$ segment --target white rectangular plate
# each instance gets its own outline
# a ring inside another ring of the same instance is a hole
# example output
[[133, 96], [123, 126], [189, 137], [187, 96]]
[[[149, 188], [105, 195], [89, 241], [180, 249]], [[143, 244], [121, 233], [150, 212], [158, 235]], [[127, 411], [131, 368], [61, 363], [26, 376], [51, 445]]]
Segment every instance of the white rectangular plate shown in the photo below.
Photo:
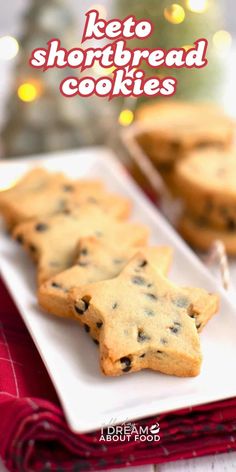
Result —
[[103, 425], [111, 422], [115, 423], [144, 417], [184, 407], [196, 405], [230, 397], [236, 395], [236, 377], [235, 372], [236, 350], [236, 311], [224, 292], [200, 261], [141, 192], [110, 152], [102, 148], [93, 148], [84, 150], [62, 153], [41, 158], [0, 162], [0, 188], [9, 185], [31, 167], [39, 163], [52, 171], [61, 170], [73, 177], [99, 177], [106, 183], [108, 188], [130, 197], [134, 203], [134, 218], [148, 225], [152, 232], [152, 243], [171, 245], [175, 250], [175, 255], [171, 278], [179, 284], [205, 287], [208, 291], [221, 291], [221, 312], [211, 320], [201, 335], [201, 341], [204, 360], [200, 376], [193, 378], [179, 378], [149, 371], [145, 371], [116, 378], [106, 378], [100, 373], [97, 348], [81, 327], [74, 322], [46, 315], [38, 308], [35, 293], [35, 268], [21, 248], [0, 229], [0, 266], [2, 276], [44, 361], [56, 389], [70, 427], [77, 432], [87, 432], [99, 429]]

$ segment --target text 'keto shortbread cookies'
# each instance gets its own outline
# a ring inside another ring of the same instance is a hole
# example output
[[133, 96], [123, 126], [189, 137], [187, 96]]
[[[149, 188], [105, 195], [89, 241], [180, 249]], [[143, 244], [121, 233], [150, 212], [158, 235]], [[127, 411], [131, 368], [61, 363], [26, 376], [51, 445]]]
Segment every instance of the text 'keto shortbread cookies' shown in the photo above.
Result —
[[[191, 290], [177, 287], [166, 279], [160, 271], [156, 270], [143, 252], [139, 252], [118, 276], [111, 280], [89, 285], [78, 289], [72, 289], [69, 295], [71, 306], [75, 314], [84, 325], [87, 332], [96, 333], [96, 328], [100, 330], [100, 337], [99, 335], [101, 367], [105, 375], [113, 376], [148, 368], [168, 374], [180, 376], [194, 376], [199, 374], [201, 362], [200, 344], [194, 314], [199, 310], [195, 306], [195, 297], [191, 297]], [[206, 291], [202, 290], [202, 295], [208, 295]]]

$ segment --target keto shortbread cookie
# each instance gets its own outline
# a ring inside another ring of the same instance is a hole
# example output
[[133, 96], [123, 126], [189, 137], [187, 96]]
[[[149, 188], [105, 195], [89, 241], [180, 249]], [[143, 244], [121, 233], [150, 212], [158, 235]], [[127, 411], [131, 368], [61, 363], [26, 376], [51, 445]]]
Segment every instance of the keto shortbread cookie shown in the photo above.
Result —
[[64, 210], [71, 201], [74, 200], [76, 195], [78, 201], [80, 194], [82, 203], [90, 194], [93, 198], [96, 192], [102, 192], [103, 186], [100, 181], [92, 180], [84, 180], [72, 181], [62, 173], [51, 173], [42, 168], [36, 168], [30, 171], [11, 188], [0, 192], [0, 212], [3, 216], [9, 229], [21, 222], [38, 217], [50, 215]]
[[132, 206], [130, 200], [123, 196], [117, 195], [106, 191], [101, 181], [93, 180], [72, 180], [59, 173], [49, 173], [43, 169], [36, 169], [29, 173], [13, 188], [0, 193], [0, 211], [3, 215], [6, 221], [8, 228], [10, 229], [21, 222], [58, 213], [74, 207], [78, 207], [86, 203], [103, 208], [106, 212], [119, 219], [126, 219], [130, 214]]
[[[94, 237], [82, 238], [79, 243], [79, 254], [74, 266], [57, 275], [40, 286], [38, 293], [38, 300], [41, 307], [46, 311], [54, 315], [78, 319], [77, 313], [75, 316], [74, 310], [68, 302], [68, 292], [73, 288], [78, 288], [84, 285], [116, 277], [138, 251], [136, 234], [134, 232], [121, 240], [119, 231], [116, 236], [112, 230], [111, 235], [109, 231], [103, 239]], [[166, 246], [147, 248], [142, 251], [145, 257], [147, 256], [152, 259], [152, 263], [162, 274], [167, 274], [172, 260], [172, 249]], [[99, 329], [95, 325], [94, 339], [98, 339], [100, 333]]]
[[115, 194], [107, 191], [101, 187], [96, 189], [96, 186], [85, 187], [85, 185], [83, 189], [75, 188], [69, 203], [66, 207], [66, 209], [70, 209], [77, 208], [85, 204], [89, 204], [95, 207], [99, 207], [108, 214], [120, 220], [127, 219], [130, 215], [132, 207], [131, 201], [127, 198], [121, 195]]
[[214, 228], [201, 219], [191, 217], [186, 212], [181, 218], [178, 224], [178, 229], [180, 233], [187, 242], [192, 246], [196, 248], [204, 251], [208, 251], [214, 241], [219, 240], [223, 242], [227, 253], [232, 256], [236, 255], [236, 230], [227, 231]]
[[40, 284], [57, 274], [65, 270], [73, 265], [76, 255], [78, 241], [83, 237], [88, 236], [95, 236], [102, 239], [109, 233], [111, 240], [114, 236], [122, 241], [124, 238], [136, 240], [137, 245], [146, 245], [149, 232], [145, 226], [139, 224], [124, 222], [120, 222], [108, 215], [97, 206], [86, 204], [77, 209], [28, 222], [18, 225], [13, 232], [13, 236], [17, 241], [23, 245], [37, 263], [38, 267], [38, 283]]
[[175, 180], [178, 193], [183, 199], [187, 210], [191, 214], [197, 217], [207, 224], [217, 228], [225, 230], [230, 233], [236, 231], [236, 149], [226, 152], [220, 152], [214, 149], [210, 149], [206, 151], [192, 153], [183, 160], [177, 163], [175, 171]]
[[[59, 173], [51, 174], [42, 168], [34, 168], [34, 169], [25, 174], [17, 183], [8, 189], [0, 191], [0, 212], [3, 216], [9, 229], [15, 225], [19, 220], [18, 211], [20, 210], [18, 202], [23, 201], [28, 197], [29, 200], [28, 203], [31, 208], [31, 196], [40, 194], [49, 188], [53, 184], [56, 182], [61, 185], [65, 182], [65, 178], [63, 174]], [[49, 208], [50, 212], [50, 202], [48, 202]], [[17, 212], [14, 208], [18, 208]]]
[[201, 362], [201, 358], [199, 337], [194, 319], [190, 315], [194, 307], [194, 302], [189, 294], [190, 305], [186, 306], [186, 292], [168, 281], [165, 277], [149, 263], [144, 252], [139, 252], [119, 275], [112, 280], [95, 283], [78, 289], [72, 289], [69, 295], [71, 304], [75, 313], [84, 325], [86, 331], [89, 332], [96, 327], [101, 331], [99, 339], [101, 367], [104, 374], [114, 376], [147, 368], [159, 371], [168, 374], [180, 376], [194, 376], [199, 374]]
[[[81, 321], [74, 309], [68, 302], [68, 293], [73, 288], [79, 288], [85, 285], [112, 278], [118, 275], [136, 253], [142, 250], [143, 257], [156, 270], [158, 270], [165, 275], [167, 275], [172, 260], [173, 250], [167, 246], [139, 248], [134, 246], [135, 241], [124, 240], [122, 245], [115, 245], [116, 239], [114, 236], [111, 245], [111, 239], [89, 237], [80, 239], [79, 248], [79, 255], [75, 265], [47, 281], [39, 287], [38, 298], [40, 306], [46, 311], [54, 315], [72, 318]], [[204, 289], [189, 287], [191, 288], [184, 287], [183, 292], [182, 302], [183, 307], [189, 307], [190, 316], [195, 319], [196, 326], [199, 332], [201, 331], [212, 316], [217, 312], [219, 303], [218, 296], [207, 293]], [[90, 333], [94, 340], [99, 340], [100, 331], [96, 325], [92, 325]], [[191, 307], [190, 298], [194, 306]]]
[[208, 103], [191, 103], [184, 102], [172, 101], [168, 103], [156, 102], [141, 106], [137, 113], [137, 125], [140, 130], [137, 138], [139, 143], [143, 148], [159, 169], [170, 169], [176, 161], [183, 157], [191, 150], [212, 146], [222, 149], [229, 147], [233, 140], [234, 129], [235, 125], [229, 117], [225, 116], [222, 110], [216, 106]]

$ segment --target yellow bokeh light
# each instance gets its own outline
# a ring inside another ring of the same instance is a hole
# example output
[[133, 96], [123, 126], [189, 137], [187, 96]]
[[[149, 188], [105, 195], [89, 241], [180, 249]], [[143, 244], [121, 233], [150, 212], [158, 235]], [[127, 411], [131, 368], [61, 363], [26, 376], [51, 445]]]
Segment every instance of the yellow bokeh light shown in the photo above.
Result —
[[90, 10], [97, 10], [99, 14], [99, 16], [100, 18], [104, 18], [104, 20], [107, 16], [107, 11], [104, 5], [98, 4], [92, 4], [89, 9]]
[[201, 13], [205, 12], [207, 9], [209, 5], [209, 1], [207, 0], [187, 0], [186, 3], [187, 8], [192, 12]]
[[218, 30], [213, 36], [213, 42], [214, 46], [218, 51], [223, 52], [227, 51], [231, 46], [232, 41], [232, 37], [230, 33], [228, 31], [224, 30]]
[[118, 120], [120, 125], [123, 126], [128, 126], [133, 122], [134, 118], [134, 113], [131, 111], [133, 110], [125, 109], [123, 110], [122, 110], [119, 116], [119, 118]]
[[186, 51], [188, 51], [194, 47], [194, 45], [189, 45], [191, 44], [182, 46], [182, 48]]
[[113, 73], [116, 69], [116, 67], [114, 66], [106, 68], [102, 67], [99, 63], [100, 62], [96, 61], [93, 66], [93, 70], [96, 75], [99, 76], [109, 75]]
[[14, 37], [8, 36], [4, 36], [0, 38], [0, 60], [10, 60], [14, 58], [17, 54], [19, 50], [19, 45], [17, 41]]
[[183, 22], [185, 18], [185, 11], [183, 7], [181, 5], [177, 4], [173, 4], [164, 9], [164, 16], [166, 20], [173, 24], [179, 24]]
[[37, 97], [38, 95], [38, 91], [36, 85], [32, 83], [22, 83], [18, 88], [17, 92], [20, 99], [25, 102], [30, 102], [34, 101]]

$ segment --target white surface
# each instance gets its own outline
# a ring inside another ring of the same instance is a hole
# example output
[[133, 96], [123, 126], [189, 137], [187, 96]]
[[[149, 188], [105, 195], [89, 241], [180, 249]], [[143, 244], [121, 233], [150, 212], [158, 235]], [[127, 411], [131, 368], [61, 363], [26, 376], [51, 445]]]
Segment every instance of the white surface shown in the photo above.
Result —
[[[116, 423], [215, 400], [236, 395], [236, 378], [232, 374], [235, 370], [236, 345], [235, 341], [236, 323], [235, 311], [222, 290], [222, 305], [221, 314], [217, 315], [205, 329], [201, 337], [204, 360], [201, 373], [197, 378], [185, 379], [172, 377], [149, 371], [145, 371], [118, 378], [106, 378], [101, 375], [98, 365], [97, 349], [83, 330], [75, 322], [44, 316], [37, 307], [34, 282], [35, 269], [20, 247], [1, 231], [0, 240], [0, 266], [2, 274], [43, 359], [58, 393], [68, 421], [74, 431], [84, 432], [100, 428], [102, 424], [112, 422]], [[135, 206], [134, 216], [152, 229], [152, 242], [172, 245], [175, 249], [175, 257], [172, 276], [179, 284], [203, 286], [210, 291], [219, 290], [215, 281], [198, 259], [188, 248], [143, 195], [106, 150], [85, 150], [64, 153], [63, 157], [53, 158], [45, 162], [47, 167], [54, 170], [62, 169], [74, 177], [88, 173], [90, 177], [101, 177], [113, 190], [129, 196], [134, 200]], [[33, 164], [28, 160], [0, 164], [0, 186], [9, 183]]]
[[[213, 472], [236, 472], [236, 452], [218, 455], [202, 457], [197, 459], [191, 459], [187, 460], [168, 463], [160, 465], [152, 466], [153, 465], [146, 466], [134, 467], [130, 467], [122, 469], [115, 469], [104, 471], [105, 472], [147, 472]], [[5, 468], [0, 459], [0, 472], [7, 472]]]
[[[236, 472], [236, 452], [218, 455], [212, 456], [208, 456], [196, 459], [192, 459], [170, 463], [164, 464], [153, 469], [156, 472]], [[151, 472], [147, 470], [146, 472]]]

